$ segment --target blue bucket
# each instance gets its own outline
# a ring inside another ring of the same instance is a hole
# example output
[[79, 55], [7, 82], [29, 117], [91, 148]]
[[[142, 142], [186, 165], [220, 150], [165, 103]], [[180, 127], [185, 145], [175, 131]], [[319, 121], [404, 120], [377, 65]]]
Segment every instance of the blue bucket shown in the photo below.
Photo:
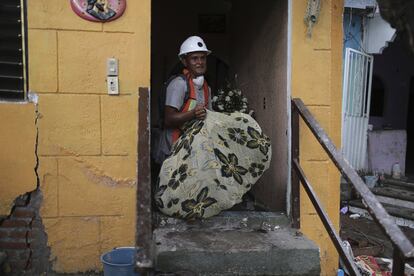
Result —
[[115, 248], [113, 250], [106, 253], [101, 256], [101, 261], [103, 264], [104, 272], [104, 276], [139, 276], [139, 273], [134, 271], [135, 267], [135, 255], [136, 251], [135, 247], [121, 247]]

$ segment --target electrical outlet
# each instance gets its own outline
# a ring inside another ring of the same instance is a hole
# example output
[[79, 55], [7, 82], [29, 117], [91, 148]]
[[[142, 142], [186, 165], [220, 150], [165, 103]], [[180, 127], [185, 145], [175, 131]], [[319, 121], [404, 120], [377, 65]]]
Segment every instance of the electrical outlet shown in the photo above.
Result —
[[117, 76], [113, 77], [109, 76], [107, 78], [107, 84], [108, 94], [111, 95], [118, 95], [119, 93], [119, 83], [118, 78]]

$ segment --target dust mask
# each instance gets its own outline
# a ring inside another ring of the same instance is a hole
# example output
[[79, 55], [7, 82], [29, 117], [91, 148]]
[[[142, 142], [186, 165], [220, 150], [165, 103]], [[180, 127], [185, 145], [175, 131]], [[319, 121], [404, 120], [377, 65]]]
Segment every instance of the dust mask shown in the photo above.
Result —
[[202, 75], [200, 76], [199, 76], [193, 79], [193, 81], [194, 85], [198, 87], [199, 88], [201, 88], [203, 86], [204, 82], [204, 76]]

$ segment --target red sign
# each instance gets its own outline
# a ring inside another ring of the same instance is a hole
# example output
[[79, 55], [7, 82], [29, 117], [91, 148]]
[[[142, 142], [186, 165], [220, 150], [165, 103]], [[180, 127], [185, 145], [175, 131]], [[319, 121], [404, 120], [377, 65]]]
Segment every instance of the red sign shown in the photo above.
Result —
[[82, 18], [90, 21], [99, 22], [106, 22], [114, 20], [121, 16], [125, 10], [126, 6], [126, 0], [71, 0], [71, 6], [74, 12]]

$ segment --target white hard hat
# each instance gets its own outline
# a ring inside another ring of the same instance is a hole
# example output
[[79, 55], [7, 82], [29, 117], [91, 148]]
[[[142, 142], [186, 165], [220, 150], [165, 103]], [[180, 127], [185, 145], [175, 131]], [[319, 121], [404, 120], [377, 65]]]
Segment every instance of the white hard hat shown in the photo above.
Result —
[[211, 52], [211, 51], [207, 49], [206, 45], [203, 40], [203, 39], [197, 36], [191, 36], [185, 40], [182, 44], [180, 48], [180, 51], [178, 55], [180, 57], [188, 53], [195, 52], [206, 52], [208, 56]]

